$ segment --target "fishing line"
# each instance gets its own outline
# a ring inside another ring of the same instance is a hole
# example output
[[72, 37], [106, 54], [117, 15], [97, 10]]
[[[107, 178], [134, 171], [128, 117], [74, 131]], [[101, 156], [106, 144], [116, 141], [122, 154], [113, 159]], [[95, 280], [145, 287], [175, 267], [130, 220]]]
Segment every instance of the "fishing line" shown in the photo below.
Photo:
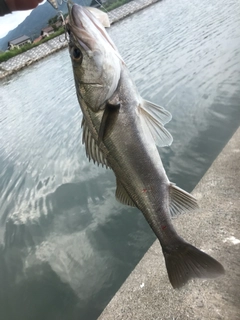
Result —
[[59, 19], [61, 20], [63, 28], [64, 28], [65, 39], [62, 42], [61, 37], [60, 35], [59, 38], [59, 42], [63, 43], [63, 42], [67, 41], [69, 43], [70, 40], [69, 37], [68, 33], [66, 29], [66, 21], [64, 17], [62, 12], [60, 11], [58, 11]]
[[[62, 43], [66, 41], [69, 43], [69, 37], [68, 33], [66, 29], [66, 20], [64, 17], [63, 12], [59, 10], [59, 6], [60, 6], [64, 3], [68, 4], [71, 3], [73, 4], [72, 0], [47, 0], [51, 5], [57, 12], [58, 16], [58, 20], [62, 22], [62, 25], [64, 29], [64, 32], [65, 36], [63, 40], [61, 38], [61, 34], [58, 39], [60, 43]], [[110, 16], [117, 18], [117, 17], [113, 12], [109, 12], [103, 5], [99, 0], [95, 0], [95, 1], [108, 15], [110, 19]], [[83, 1], [86, 7], [86, 3], [85, 0], [83, 0]]]
[[65, 36], [63, 40], [61, 38], [61, 34], [58, 39], [60, 43], [62, 43], [66, 41], [69, 42], [69, 37], [66, 28], [66, 21], [64, 17], [63, 13], [60, 9], [59, 11], [59, 5], [60, 7], [63, 3], [63, 2], [67, 4], [70, 1], [68, 0], [47, 0], [51, 5], [57, 12], [58, 17], [58, 21], [61, 21], [62, 25], [64, 29], [64, 32]]
[[[116, 15], [112, 12], [108, 11], [103, 5], [102, 3], [101, 3], [97, 0], [94, 1], [99, 4], [99, 6], [105, 10], [105, 11], [109, 16], [110, 18], [111, 15], [116, 18], [118, 18], [117, 15]], [[112, 9], [111, 11], [113, 11]]]

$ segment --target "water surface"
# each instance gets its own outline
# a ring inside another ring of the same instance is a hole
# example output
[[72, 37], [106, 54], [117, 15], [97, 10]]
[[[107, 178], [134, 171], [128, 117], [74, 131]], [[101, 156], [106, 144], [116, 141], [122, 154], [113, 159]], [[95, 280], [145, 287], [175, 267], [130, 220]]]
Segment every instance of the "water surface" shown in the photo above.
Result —
[[[149, 247], [155, 238], [140, 212], [122, 205], [115, 200], [115, 179], [112, 172], [88, 162], [81, 141], [81, 114], [76, 97], [70, 59], [66, 49], [33, 65], [2, 81], [0, 89], [0, 300], [0, 319], [48, 320], [95, 319]], [[170, 180], [189, 191], [193, 189], [240, 124], [240, 2], [235, 0], [222, 3], [216, 0], [188, 1], [164, 0], [112, 26], [109, 32], [124, 58], [143, 97], [167, 108], [173, 114], [173, 120], [166, 126], [175, 138], [172, 147], [159, 149]], [[163, 258], [159, 249], [159, 259]]]

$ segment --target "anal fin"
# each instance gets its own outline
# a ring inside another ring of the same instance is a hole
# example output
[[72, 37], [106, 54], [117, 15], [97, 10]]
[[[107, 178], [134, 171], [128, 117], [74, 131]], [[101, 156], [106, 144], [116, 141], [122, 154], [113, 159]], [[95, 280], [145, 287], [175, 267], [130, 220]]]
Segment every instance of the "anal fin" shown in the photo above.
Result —
[[118, 179], [117, 180], [117, 186], [116, 193], [115, 195], [117, 200], [123, 204], [134, 207], [136, 206], [132, 200], [129, 196], [127, 192], [124, 187]]
[[98, 146], [89, 129], [83, 116], [82, 124], [83, 132], [82, 139], [82, 143], [86, 145], [85, 146], [86, 154], [89, 159], [94, 161], [94, 163], [97, 162], [97, 164], [101, 164], [104, 166], [109, 167], [109, 165], [105, 156]]

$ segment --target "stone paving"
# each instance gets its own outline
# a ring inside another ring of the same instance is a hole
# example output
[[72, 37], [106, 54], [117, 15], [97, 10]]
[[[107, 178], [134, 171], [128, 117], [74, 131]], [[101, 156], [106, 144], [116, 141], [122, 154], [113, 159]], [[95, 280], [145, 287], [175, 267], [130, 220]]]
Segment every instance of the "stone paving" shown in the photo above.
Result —
[[[27, 51], [12, 58], [5, 62], [0, 63], [0, 79], [13, 73], [14, 73], [23, 68], [67, 46], [67, 42], [65, 40], [65, 35], [61, 35]], [[109, 18], [111, 23], [114, 23], [150, 5], [159, 1], [160, 0], [133, 0], [126, 4], [109, 12]]]
[[128, 3], [124, 5], [109, 12], [109, 17], [111, 24], [120, 20], [136, 12], [145, 8], [146, 7], [159, 1], [160, 0], [134, 0], [136, 1], [131, 1]]

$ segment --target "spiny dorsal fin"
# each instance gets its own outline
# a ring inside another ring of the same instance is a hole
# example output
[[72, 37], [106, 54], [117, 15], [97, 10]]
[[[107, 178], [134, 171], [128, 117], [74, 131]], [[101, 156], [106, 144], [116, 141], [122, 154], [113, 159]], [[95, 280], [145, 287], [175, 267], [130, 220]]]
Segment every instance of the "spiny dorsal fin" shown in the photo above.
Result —
[[89, 159], [94, 161], [94, 164], [96, 161], [98, 165], [101, 164], [104, 166], [109, 167], [107, 160], [104, 155], [102, 151], [99, 148], [96, 142], [92, 136], [86, 123], [85, 119], [83, 117], [82, 124], [83, 132], [82, 139], [82, 143], [86, 145], [85, 146], [86, 154]]
[[135, 207], [135, 205], [131, 198], [129, 196], [127, 192], [119, 180], [118, 179], [116, 180], [117, 186], [116, 193], [115, 195], [117, 200], [123, 204], [130, 206]]
[[142, 98], [142, 102], [140, 105], [140, 111], [143, 117], [143, 123], [147, 132], [150, 132], [157, 146], [162, 147], [171, 145], [173, 139], [171, 135], [168, 131], [168, 130], [164, 128], [164, 124], [165, 124], [170, 121], [172, 117], [170, 113], [162, 107], [159, 106], [143, 99]]
[[171, 183], [170, 186], [170, 213], [172, 217], [173, 217], [180, 214], [184, 212], [191, 211], [196, 209], [199, 208], [197, 201], [192, 195], [182, 189]]

